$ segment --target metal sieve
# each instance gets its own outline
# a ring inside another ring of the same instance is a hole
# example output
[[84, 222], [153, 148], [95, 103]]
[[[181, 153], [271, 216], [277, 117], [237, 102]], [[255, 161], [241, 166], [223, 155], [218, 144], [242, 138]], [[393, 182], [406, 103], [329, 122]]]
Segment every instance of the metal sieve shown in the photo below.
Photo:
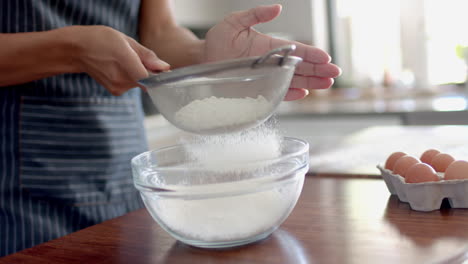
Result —
[[283, 99], [289, 87], [296, 65], [303, 59], [289, 55], [295, 48], [294, 44], [274, 49], [259, 57], [252, 57], [202, 64], [181, 68], [168, 72], [160, 73], [141, 80], [138, 83], [146, 87], [153, 103], [160, 113], [173, 125], [185, 131], [197, 134], [219, 134], [236, 132], [256, 126], [266, 121], [273, 113]]

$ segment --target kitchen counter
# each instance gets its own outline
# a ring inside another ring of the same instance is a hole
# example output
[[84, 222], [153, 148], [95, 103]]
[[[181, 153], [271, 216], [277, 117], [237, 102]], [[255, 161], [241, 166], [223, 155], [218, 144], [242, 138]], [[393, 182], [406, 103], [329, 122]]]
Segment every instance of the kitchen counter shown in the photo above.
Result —
[[[277, 115], [282, 122], [295, 122], [295, 120], [302, 120], [307, 119], [310, 121], [319, 122], [334, 120], [337, 122], [341, 122], [351, 119], [360, 122], [375, 123], [382, 124], [382, 122], [387, 122], [387, 124], [414, 125], [468, 125], [468, 93], [458, 90], [448, 89], [437, 92], [423, 92], [408, 94], [387, 93], [367, 95], [360, 94], [356, 89], [341, 89], [317, 91], [315, 96], [310, 96], [302, 100], [291, 102], [283, 102], [278, 109]], [[320, 92], [325, 92], [321, 96]]]
[[331, 144], [324, 146], [321, 142], [317, 142], [312, 138], [308, 141], [312, 141], [310, 149], [310, 171], [322, 173], [335, 173], [358, 174], [376, 175], [380, 174], [379, 170], [375, 167], [379, 164], [383, 165], [390, 154], [397, 151], [401, 151], [419, 158], [422, 153], [427, 149], [434, 148], [451, 155], [456, 159], [461, 159], [468, 160], [468, 125], [426, 126], [393, 126], [374, 126], [362, 129], [350, 134]]
[[430, 112], [468, 112], [468, 94], [462, 91], [453, 89], [439, 92], [425, 92], [401, 94], [396, 93], [366, 94], [361, 94], [357, 89], [347, 88], [341, 88], [332, 90], [314, 91], [313, 95], [301, 100], [290, 102], [283, 102], [278, 109], [278, 115], [284, 116], [295, 115], [352, 115], [379, 114], [400, 114]]
[[0, 259], [1, 264], [22, 263], [65, 263], [69, 264], [96, 263], [224, 263], [325, 263], [330, 264], [361, 263], [462, 263], [460, 262], [444, 262], [459, 256], [468, 248], [468, 209], [451, 209], [444, 206], [441, 210], [430, 212], [419, 212], [411, 210], [408, 204], [399, 202], [397, 197], [390, 195], [382, 179], [363, 175], [326, 175], [308, 174], [306, 178], [303, 190], [297, 205], [287, 220], [271, 236], [260, 242], [236, 248], [219, 250], [210, 250], [191, 247], [177, 241], [160, 228], [144, 209], [132, 212], [123, 216], [22, 251]]

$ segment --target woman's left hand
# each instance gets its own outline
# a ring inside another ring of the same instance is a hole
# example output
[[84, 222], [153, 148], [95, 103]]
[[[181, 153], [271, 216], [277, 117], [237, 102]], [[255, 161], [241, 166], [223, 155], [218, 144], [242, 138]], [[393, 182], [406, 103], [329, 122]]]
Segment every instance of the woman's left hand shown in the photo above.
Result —
[[304, 98], [308, 93], [308, 89], [325, 89], [331, 87], [334, 81], [333, 79], [341, 74], [340, 68], [330, 62], [332, 58], [324, 51], [315, 47], [296, 42], [277, 39], [261, 33], [253, 29], [252, 26], [270, 21], [278, 16], [281, 11], [281, 5], [273, 5], [269, 6], [260, 6], [244, 11], [236, 12], [229, 15], [221, 22], [210, 29], [206, 36], [205, 41], [203, 55], [203, 61], [208, 62], [236, 58], [262, 55], [274, 48], [289, 44], [296, 44], [296, 50], [291, 54], [303, 58], [303, 62], [298, 65], [289, 90], [284, 100], [295, 100]]

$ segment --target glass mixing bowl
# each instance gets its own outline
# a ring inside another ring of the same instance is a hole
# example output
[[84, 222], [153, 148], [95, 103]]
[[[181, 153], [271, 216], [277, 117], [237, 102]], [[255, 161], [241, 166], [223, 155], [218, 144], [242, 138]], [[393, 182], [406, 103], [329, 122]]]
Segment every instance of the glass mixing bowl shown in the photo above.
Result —
[[178, 145], [142, 153], [131, 160], [135, 186], [139, 191], [146, 207], [151, 215], [161, 227], [178, 240], [193, 246], [207, 248], [219, 248], [237, 246], [264, 239], [280, 226], [292, 211], [302, 190], [305, 175], [309, 165], [309, 146], [307, 142], [293, 138], [283, 138], [280, 145], [280, 156], [274, 159], [258, 160], [243, 163], [238, 169], [220, 170], [207, 169], [187, 156], [187, 145]]

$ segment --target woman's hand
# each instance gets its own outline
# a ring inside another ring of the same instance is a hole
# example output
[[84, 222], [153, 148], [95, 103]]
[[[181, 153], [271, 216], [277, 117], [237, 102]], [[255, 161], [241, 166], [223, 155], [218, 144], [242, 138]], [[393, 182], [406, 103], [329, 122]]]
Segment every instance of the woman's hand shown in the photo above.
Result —
[[305, 97], [308, 93], [308, 89], [325, 89], [330, 87], [334, 83], [333, 79], [341, 74], [340, 68], [330, 62], [332, 58], [324, 51], [315, 47], [296, 42], [292, 42], [273, 38], [267, 35], [255, 31], [252, 26], [270, 21], [278, 16], [281, 11], [281, 5], [273, 5], [271, 6], [260, 6], [249, 10], [232, 13], [221, 22], [209, 30], [206, 36], [203, 59], [206, 62], [236, 58], [262, 55], [274, 48], [288, 44], [295, 44], [297, 47], [293, 55], [303, 58], [303, 62], [297, 67], [285, 100], [296, 100]]
[[148, 76], [148, 71], [156, 72], [168, 70], [170, 66], [156, 56], [154, 52], [144, 47], [131, 38], [111, 28], [103, 26], [71, 26], [42, 32], [15, 33], [11, 34], [0, 33], [0, 87], [20, 84], [53, 76], [58, 74], [83, 72], [87, 73], [113, 94], [118, 95], [122, 94], [131, 88], [138, 86], [137, 81]]
[[148, 76], [148, 71], [156, 72], [169, 70], [170, 66], [165, 62], [159, 59], [154, 52], [143, 46], [133, 39], [120, 32], [108, 27], [102, 26], [86, 26], [82, 27], [75, 27], [73, 30], [75, 35], [74, 39], [78, 50], [74, 56], [78, 64], [78, 68], [80, 72], [86, 72], [109, 91], [112, 95], [120, 95], [132, 88], [138, 86], [137, 81]]

